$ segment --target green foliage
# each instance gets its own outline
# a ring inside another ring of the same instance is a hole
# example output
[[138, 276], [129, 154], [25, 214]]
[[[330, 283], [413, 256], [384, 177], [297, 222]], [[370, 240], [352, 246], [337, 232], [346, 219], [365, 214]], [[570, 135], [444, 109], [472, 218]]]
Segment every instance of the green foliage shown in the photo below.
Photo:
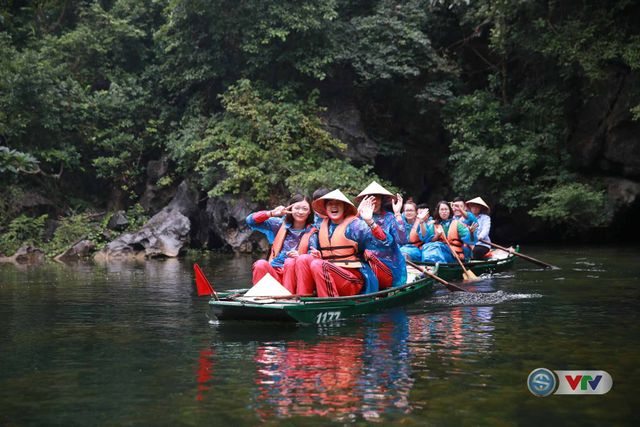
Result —
[[345, 28], [346, 30], [342, 38], [345, 45], [345, 50], [339, 58], [348, 61], [362, 79], [366, 81], [391, 79], [395, 77], [404, 78], [413, 78], [437, 66], [439, 62], [439, 58], [432, 48], [430, 40], [422, 30], [421, 25], [426, 20], [425, 11], [419, 1], [400, 2], [389, 0], [379, 1], [374, 14], [354, 17]]
[[510, 208], [526, 206], [534, 196], [543, 190], [545, 182], [561, 166], [563, 154], [546, 151], [556, 144], [553, 134], [544, 133], [543, 129], [528, 129], [525, 125], [516, 123], [513, 112], [488, 93], [479, 91], [473, 94], [460, 97], [450, 104], [445, 111], [447, 119], [446, 126], [452, 136], [450, 162], [453, 167], [452, 174], [454, 191], [464, 193], [478, 193], [482, 191], [490, 198]]
[[341, 159], [331, 159], [324, 161], [316, 170], [310, 170], [305, 173], [296, 174], [291, 176], [286, 179], [286, 185], [291, 193], [311, 194], [318, 188], [322, 187], [330, 189], [334, 189], [339, 188], [346, 195], [354, 197], [375, 179], [377, 181], [391, 192], [399, 192], [398, 188], [394, 186], [389, 182], [381, 179], [375, 175], [372, 167], [367, 165], [359, 167], [350, 164]]
[[4, 185], [2, 191], [2, 197], [0, 197], [0, 233], [4, 229], [5, 225], [9, 223], [19, 212], [19, 206], [17, 202], [23, 197], [24, 193], [23, 189], [16, 185]]
[[126, 215], [129, 222], [128, 223], [125, 232], [129, 232], [138, 231], [149, 219], [149, 218], [143, 207], [138, 203], [137, 203], [132, 206], [126, 211]]
[[[190, 137], [180, 136], [176, 141], [168, 143], [173, 148], [174, 158], [186, 168], [185, 162], [195, 161], [195, 170], [200, 174], [202, 186], [212, 195], [231, 194], [248, 194], [258, 201], [266, 202], [273, 197], [281, 197], [288, 192], [303, 191], [308, 192], [323, 183], [345, 185], [365, 182], [369, 168], [358, 170], [343, 159], [335, 157], [346, 147], [326, 132], [318, 115], [319, 110], [313, 93], [305, 102], [298, 101], [291, 90], [285, 89], [278, 91], [259, 89], [248, 80], [241, 80], [226, 92], [221, 99], [226, 112], [207, 121], [197, 121], [206, 125], [201, 139], [193, 132], [189, 133]], [[318, 171], [324, 171], [325, 177], [319, 176]]]
[[58, 255], [66, 250], [81, 239], [95, 240], [99, 238], [99, 234], [95, 232], [95, 225], [88, 214], [84, 213], [80, 213], [61, 218], [52, 238], [50, 242], [46, 243], [43, 248], [45, 252], [48, 256], [54, 256]]
[[38, 161], [32, 155], [2, 146], [0, 146], [0, 174], [5, 173], [15, 174], [24, 173], [32, 173], [38, 170]]
[[13, 254], [17, 249], [24, 245], [30, 245], [37, 246], [42, 240], [45, 225], [48, 215], [43, 215], [36, 217], [29, 217], [25, 215], [20, 215], [9, 223], [7, 230], [0, 235], [0, 252], [9, 255]]
[[539, 202], [535, 209], [529, 212], [533, 217], [537, 217], [553, 224], [567, 224], [577, 230], [582, 230], [592, 226], [602, 225], [608, 219], [604, 217], [603, 210], [605, 198], [603, 191], [594, 189], [590, 186], [582, 183], [573, 182], [555, 186], [554, 188], [538, 197]]

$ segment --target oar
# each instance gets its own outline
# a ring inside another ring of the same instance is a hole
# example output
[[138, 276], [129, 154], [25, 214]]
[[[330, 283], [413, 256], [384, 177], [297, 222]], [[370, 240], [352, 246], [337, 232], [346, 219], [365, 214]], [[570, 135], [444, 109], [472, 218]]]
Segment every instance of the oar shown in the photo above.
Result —
[[436, 275], [430, 272], [426, 269], [408, 260], [405, 262], [423, 273], [444, 285], [449, 291], [454, 292], [458, 291], [463, 292], [469, 292], [465, 289], [450, 283]]
[[442, 236], [454, 257], [461, 267], [463, 271], [463, 278], [466, 280], [472, 281], [479, 280], [477, 276], [471, 270], [467, 270], [464, 266], [462, 262], [448, 240], [444, 233], [444, 228]]
[[554, 266], [537, 259], [509, 249], [509, 248], [504, 247], [489, 241], [484, 240], [480, 240], [480, 242], [487, 244], [491, 246], [505, 251], [513, 254], [543, 267], [553, 269], [559, 269], [559, 267]]

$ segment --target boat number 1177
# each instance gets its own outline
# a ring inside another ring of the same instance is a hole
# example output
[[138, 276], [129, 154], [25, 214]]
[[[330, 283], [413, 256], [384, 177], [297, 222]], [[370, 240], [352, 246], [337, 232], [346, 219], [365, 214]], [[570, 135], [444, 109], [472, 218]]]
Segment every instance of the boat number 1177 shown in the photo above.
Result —
[[340, 314], [342, 314], [338, 311], [333, 311], [329, 312], [323, 312], [318, 314], [316, 318], [316, 322], [317, 324], [329, 322], [336, 321], [340, 319]]

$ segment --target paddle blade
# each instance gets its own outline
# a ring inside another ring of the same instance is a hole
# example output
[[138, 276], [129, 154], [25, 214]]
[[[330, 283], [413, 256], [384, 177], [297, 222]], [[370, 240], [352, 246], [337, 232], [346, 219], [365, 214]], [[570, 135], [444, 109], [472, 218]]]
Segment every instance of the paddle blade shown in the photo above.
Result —
[[195, 279], [197, 292], [198, 296], [205, 296], [212, 295], [216, 296], [216, 294], [212, 287], [210, 283], [202, 271], [198, 264], [194, 264]]
[[466, 280], [470, 281], [474, 281], [479, 280], [479, 279], [475, 273], [474, 273], [470, 270], [466, 270], [463, 274], [463, 278]]

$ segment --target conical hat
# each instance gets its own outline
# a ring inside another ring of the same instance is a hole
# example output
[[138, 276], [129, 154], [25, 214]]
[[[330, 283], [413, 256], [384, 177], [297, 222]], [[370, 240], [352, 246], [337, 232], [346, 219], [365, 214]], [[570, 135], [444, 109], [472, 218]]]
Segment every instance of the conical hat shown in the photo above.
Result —
[[355, 202], [358, 203], [366, 196], [371, 195], [377, 195], [394, 197], [395, 196], [375, 181], [372, 181], [365, 189], [361, 191], [355, 199]]
[[491, 212], [490, 211], [490, 209], [487, 203], [480, 197], [476, 197], [476, 198], [470, 200], [465, 203], [470, 204], [475, 204], [483, 207], [487, 209], [487, 213]]
[[341, 201], [345, 203], [345, 216], [350, 215], [357, 215], [357, 209], [353, 203], [338, 189], [336, 189], [317, 199], [312, 203], [312, 206], [315, 212], [316, 212], [320, 215], [326, 216], [327, 214], [325, 205], [327, 200], [337, 200]]
[[291, 292], [287, 290], [284, 286], [268, 273], [266, 273], [251, 289], [244, 294], [245, 297], [266, 296], [286, 296], [291, 295]]

